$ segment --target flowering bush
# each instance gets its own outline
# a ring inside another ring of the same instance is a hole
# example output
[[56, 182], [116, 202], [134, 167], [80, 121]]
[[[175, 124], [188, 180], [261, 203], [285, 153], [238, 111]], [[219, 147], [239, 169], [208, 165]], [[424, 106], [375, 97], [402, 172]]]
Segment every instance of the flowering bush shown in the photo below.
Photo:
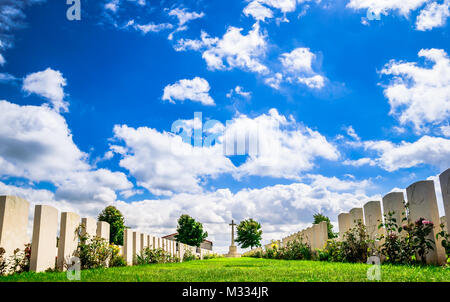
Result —
[[0, 275], [7, 275], [16, 273], [20, 273], [24, 272], [29, 271], [31, 254], [31, 244], [26, 244], [24, 250], [16, 249], [8, 259], [5, 255], [6, 254], [6, 250], [0, 247]]
[[358, 224], [353, 228], [348, 231], [344, 234], [344, 240], [340, 243], [341, 253], [344, 262], [359, 263], [366, 263], [368, 258], [373, 255], [377, 254], [374, 242], [375, 241], [370, 239], [365, 226], [361, 221], [358, 221]]
[[176, 257], [172, 257], [171, 255], [160, 248], [156, 249], [152, 249], [147, 247], [139, 254], [141, 255], [136, 255], [136, 259], [135, 260], [136, 264], [140, 265], [144, 265], [148, 264], [157, 263], [178, 262], [178, 260]]
[[433, 239], [430, 235], [434, 227], [433, 222], [425, 219], [421, 218], [415, 222], [414, 226], [411, 231], [412, 241], [413, 246], [416, 253], [417, 253], [422, 264], [426, 264], [426, 256], [429, 251], [434, 250], [434, 243]]
[[81, 225], [77, 230], [79, 241], [77, 248], [73, 255], [80, 259], [82, 269], [91, 269], [95, 268], [108, 267], [109, 263], [113, 256], [114, 252], [113, 246], [110, 246], [108, 241], [102, 238], [96, 236], [92, 236], [92, 237], [87, 234], [83, 234], [82, 227]]
[[439, 238], [442, 238], [441, 244], [444, 248], [446, 253], [447, 259], [447, 266], [450, 266], [450, 236], [445, 230], [445, 225], [443, 224], [440, 225], [441, 230], [440, 232], [436, 234], [436, 239], [439, 240]]

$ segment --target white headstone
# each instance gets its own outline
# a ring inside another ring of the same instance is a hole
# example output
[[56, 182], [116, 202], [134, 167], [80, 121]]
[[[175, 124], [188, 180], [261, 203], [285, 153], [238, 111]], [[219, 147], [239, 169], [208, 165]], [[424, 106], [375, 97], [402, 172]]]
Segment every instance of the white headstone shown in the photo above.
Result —
[[130, 229], [126, 229], [125, 228], [124, 233], [123, 257], [127, 263], [127, 265], [132, 265], [133, 263], [133, 231]]
[[82, 218], [81, 224], [82, 226], [82, 235], [83, 235], [87, 234], [88, 236], [92, 238], [92, 237], [96, 236], [97, 223], [96, 219], [89, 217], [87, 218]]
[[[410, 185], [407, 189], [407, 199], [408, 199], [410, 215], [409, 220], [414, 223], [416, 221], [421, 218], [431, 220], [434, 224], [434, 229], [428, 238], [435, 242], [435, 237], [437, 232], [439, 232], [439, 227], [440, 221], [434, 185], [434, 181], [420, 181]], [[439, 240], [438, 244], [434, 244], [434, 250], [429, 252], [426, 257], [428, 263], [444, 263], [446, 259], [445, 252]]]
[[382, 234], [384, 233], [384, 229], [377, 227], [383, 222], [382, 217], [381, 206], [379, 201], [370, 201], [364, 205], [364, 215], [366, 228], [370, 239], [374, 240], [378, 238]]
[[7, 256], [11, 256], [15, 249], [19, 248], [20, 250], [24, 250], [26, 244], [30, 242], [27, 232], [29, 206], [29, 202], [19, 197], [13, 196], [0, 196], [0, 247], [4, 248]]
[[406, 212], [404, 196], [403, 192], [391, 192], [383, 197], [382, 202], [383, 200], [383, 210], [385, 217], [389, 213], [393, 213], [392, 217], [396, 219], [396, 223], [398, 226], [402, 226], [404, 222], [403, 221], [403, 220], [406, 216]]
[[[450, 169], [447, 169], [446, 171], [441, 174], [440, 175], [439, 180], [440, 178], [440, 183], [443, 200], [445, 213], [446, 217], [446, 221], [449, 222], [450, 220]], [[450, 233], [450, 227], [448, 223], [447, 226], [447, 232]]]
[[348, 213], [342, 213], [338, 215], [339, 232], [339, 236], [340, 240], [342, 240], [344, 239], [344, 235], [351, 227], [351, 215]]
[[30, 271], [38, 272], [42, 272], [48, 269], [55, 269], [55, 252], [57, 241], [58, 214], [58, 210], [53, 207], [45, 205], [36, 205], [35, 208], [32, 244], [31, 248]]
[[64, 212], [61, 214], [60, 231], [60, 235], [58, 245], [58, 252], [57, 265], [58, 269], [63, 270], [67, 269], [66, 265], [68, 260], [72, 257], [78, 246], [78, 235], [76, 231], [80, 225], [80, 217], [78, 214], [70, 212]]
[[97, 224], [97, 228], [96, 233], [97, 237], [105, 239], [108, 243], [110, 240], [110, 224], [106, 222], [102, 221], [98, 221]]
[[361, 208], [354, 208], [349, 211], [350, 216], [350, 224], [351, 228], [355, 228], [358, 224], [358, 222], [364, 223], [363, 216], [363, 209]]

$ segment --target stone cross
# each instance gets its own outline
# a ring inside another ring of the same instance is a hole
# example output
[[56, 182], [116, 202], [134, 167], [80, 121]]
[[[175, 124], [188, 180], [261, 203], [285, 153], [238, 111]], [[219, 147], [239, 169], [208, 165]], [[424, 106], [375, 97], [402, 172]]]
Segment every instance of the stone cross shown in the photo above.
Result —
[[233, 222], [235, 221], [233, 219], [231, 224], [228, 225], [230, 225], [232, 229], [231, 234], [231, 244], [232, 246], [236, 245], [234, 243], [234, 226], [235, 226], [237, 225]]

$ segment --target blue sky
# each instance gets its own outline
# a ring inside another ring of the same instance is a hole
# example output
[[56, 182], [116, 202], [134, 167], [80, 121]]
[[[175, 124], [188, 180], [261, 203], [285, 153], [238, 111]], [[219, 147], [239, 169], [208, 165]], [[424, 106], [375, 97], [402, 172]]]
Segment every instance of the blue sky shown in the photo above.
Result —
[[[111, 203], [123, 211], [130, 226], [146, 233], [165, 235], [174, 230], [178, 216], [186, 212], [203, 222], [220, 252], [229, 244], [227, 225], [232, 218], [236, 220], [252, 217], [262, 222], [265, 242], [295, 232], [312, 222], [312, 214], [321, 211], [335, 222], [339, 213], [381, 197], [392, 190], [402, 190], [415, 181], [433, 178], [450, 167], [450, 70], [448, 29], [449, 1], [420, 0], [402, 1], [343, 0], [165, 1], [123, 0], [81, 1], [81, 21], [68, 21], [65, 1], [29, 0], [25, 1], [5, 0], [0, 3], [0, 103], [4, 122], [0, 130], [0, 193], [24, 196], [33, 204], [49, 203], [60, 209], [93, 216]], [[213, 146], [187, 144], [170, 131], [177, 119], [189, 131], [200, 126], [193, 116], [201, 111], [203, 124], [216, 119], [219, 138]], [[226, 156], [222, 151], [224, 135], [257, 129], [260, 148], [257, 155]]]

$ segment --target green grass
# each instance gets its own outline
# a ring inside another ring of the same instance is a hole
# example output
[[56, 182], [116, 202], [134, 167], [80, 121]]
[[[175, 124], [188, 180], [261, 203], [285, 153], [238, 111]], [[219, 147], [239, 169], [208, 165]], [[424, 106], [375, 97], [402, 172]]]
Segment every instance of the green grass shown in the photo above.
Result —
[[[247, 258], [221, 258], [210, 260], [140, 266], [90, 270], [81, 271], [81, 281], [102, 282], [114, 282], [119, 281], [130, 282], [143, 281], [150, 282], [154, 281], [165, 282], [250, 282], [285, 282], [341, 281], [348, 282], [359, 281], [366, 282], [368, 265], [362, 264], [335, 263], [306, 261], [293, 261]], [[440, 281], [450, 282], [450, 269], [445, 269], [441, 267], [417, 267], [382, 265], [382, 281], [414, 282], [421, 281], [429, 282]], [[63, 281], [68, 281], [65, 273], [25, 273], [0, 278], [0, 282], [5, 281], [35, 282], [40, 281], [46, 282]]]

